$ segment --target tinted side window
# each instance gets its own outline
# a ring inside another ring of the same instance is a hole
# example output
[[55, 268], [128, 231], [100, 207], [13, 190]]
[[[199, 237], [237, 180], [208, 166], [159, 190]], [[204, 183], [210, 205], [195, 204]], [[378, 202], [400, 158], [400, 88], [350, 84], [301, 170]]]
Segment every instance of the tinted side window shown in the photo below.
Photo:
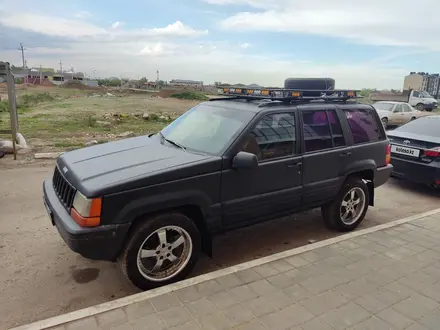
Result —
[[334, 111], [317, 110], [319, 111], [302, 111], [304, 132], [305, 150], [307, 152], [328, 149], [339, 146], [345, 145], [345, 141], [343, 135], [341, 126]]
[[256, 126], [252, 132], [246, 138], [243, 146], [242, 151], [253, 153], [257, 156], [259, 160], [264, 160], [282, 157], [292, 155], [296, 147], [296, 140], [295, 119], [293, 113], [280, 113], [265, 116]]
[[420, 93], [416, 91], [413, 91], [413, 97], [420, 97]]
[[371, 141], [377, 141], [381, 139], [379, 128], [375, 119], [371, 112], [365, 109], [353, 109], [348, 110], [344, 110], [352, 132], [355, 144], [363, 143]]

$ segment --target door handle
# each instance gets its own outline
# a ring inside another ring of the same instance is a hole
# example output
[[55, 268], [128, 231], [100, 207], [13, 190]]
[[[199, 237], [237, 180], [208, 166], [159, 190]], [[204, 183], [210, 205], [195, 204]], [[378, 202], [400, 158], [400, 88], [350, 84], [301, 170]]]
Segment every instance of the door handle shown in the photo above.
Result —
[[289, 164], [287, 166], [288, 168], [299, 167], [303, 166], [302, 165], [302, 162], [297, 162], [299, 163]]
[[345, 152], [340, 154], [341, 157], [349, 156], [353, 153], [349, 152]]

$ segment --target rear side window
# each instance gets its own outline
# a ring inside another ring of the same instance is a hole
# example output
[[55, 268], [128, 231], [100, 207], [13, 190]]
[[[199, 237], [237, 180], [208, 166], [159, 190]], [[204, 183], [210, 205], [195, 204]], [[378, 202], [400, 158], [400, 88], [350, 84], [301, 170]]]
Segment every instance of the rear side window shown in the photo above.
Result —
[[364, 109], [350, 109], [348, 110], [344, 110], [347, 119], [353, 136], [354, 142], [356, 144], [364, 143], [372, 141], [376, 141], [381, 140], [381, 135], [378, 124], [376, 120], [371, 111]]
[[302, 111], [304, 134], [305, 151], [308, 152], [329, 149], [335, 147], [344, 146], [345, 142], [340, 123], [334, 110], [322, 110], [316, 111]]

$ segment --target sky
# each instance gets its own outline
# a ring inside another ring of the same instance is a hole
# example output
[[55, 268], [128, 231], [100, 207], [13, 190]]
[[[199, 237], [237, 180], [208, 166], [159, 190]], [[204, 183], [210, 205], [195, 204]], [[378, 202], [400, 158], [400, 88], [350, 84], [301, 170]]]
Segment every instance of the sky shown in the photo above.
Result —
[[440, 18], [440, 1], [436, 0], [371, 0], [367, 1], [349, 0], [300, 0], [110, 0], [74, 0], [70, 1], [0, 0], [0, 59], [21, 66], [20, 42], [26, 47], [25, 54], [28, 65], [58, 68], [61, 59], [64, 69], [86, 72], [89, 76], [156, 79], [157, 69], [162, 80], [181, 79], [201, 80], [205, 83], [222, 82], [282, 86], [286, 77], [330, 77], [336, 79], [336, 88], [402, 88], [404, 76], [413, 71], [436, 73], [440, 71]]

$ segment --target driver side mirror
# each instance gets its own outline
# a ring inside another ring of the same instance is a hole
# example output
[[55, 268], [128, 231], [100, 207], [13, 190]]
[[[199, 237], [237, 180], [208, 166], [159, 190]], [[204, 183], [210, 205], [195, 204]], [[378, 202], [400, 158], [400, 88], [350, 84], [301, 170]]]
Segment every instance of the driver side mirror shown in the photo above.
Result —
[[232, 164], [232, 168], [235, 169], [249, 169], [258, 167], [258, 159], [256, 155], [252, 153], [244, 152], [242, 151], [237, 154], [233, 159]]

